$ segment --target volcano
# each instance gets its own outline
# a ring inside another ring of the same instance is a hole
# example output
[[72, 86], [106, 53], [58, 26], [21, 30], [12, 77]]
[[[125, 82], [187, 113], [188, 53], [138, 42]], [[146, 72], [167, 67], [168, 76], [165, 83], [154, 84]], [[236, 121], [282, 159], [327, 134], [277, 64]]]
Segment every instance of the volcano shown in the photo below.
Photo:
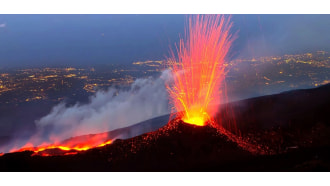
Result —
[[[225, 124], [234, 120], [239, 132], [228, 130], [231, 136], [210, 124], [203, 126], [189, 125], [178, 119], [174, 119], [158, 129], [138, 136], [125, 139], [116, 139], [112, 144], [66, 155], [61, 154], [59, 149], [51, 149], [52, 156], [45, 157], [37, 155], [31, 156], [34, 152], [28, 151], [4, 154], [0, 159], [0, 171], [7, 171], [144, 171], [330, 171], [330, 96], [330, 84], [313, 89], [297, 90], [267, 96], [259, 97], [221, 105], [218, 113], [215, 118], [215, 122]], [[230, 109], [232, 114], [227, 114]]]

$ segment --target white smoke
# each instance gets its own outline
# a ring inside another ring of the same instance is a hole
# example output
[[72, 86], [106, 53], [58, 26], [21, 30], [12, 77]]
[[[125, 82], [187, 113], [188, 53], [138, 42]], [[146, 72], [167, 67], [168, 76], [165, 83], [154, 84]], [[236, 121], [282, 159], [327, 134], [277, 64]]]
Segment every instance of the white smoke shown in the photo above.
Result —
[[60, 142], [69, 138], [82, 135], [106, 132], [125, 127], [150, 119], [160, 116], [168, 114], [169, 110], [168, 95], [165, 84], [172, 80], [172, 76], [170, 70], [164, 70], [159, 78], [153, 78], [137, 79], [131, 86], [129, 90], [122, 90], [114, 88], [110, 88], [106, 91], [98, 91], [95, 95], [91, 97], [88, 104], [77, 104], [67, 107], [65, 103], [63, 102], [54, 107], [49, 114], [36, 121], [37, 133], [28, 139], [14, 139], [5, 146], [0, 147], [0, 152], [9, 152], [12, 148], [17, 150], [30, 143], [34, 146], [38, 146], [44, 143], [52, 144]]
[[36, 122], [37, 127], [43, 136], [42, 138], [50, 138], [55, 135], [57, 139], [61, 139], [63, 140], [75, 136], [104, 132], [132, 125], [142, 121], [170, 113], [169, 112], [168, 97], [165, 85], [165, 81], [169, 80], [171, 76], [169, 71], [164, 71], [160, 77], [156, 79], [151, 77], [144, 79], [137, 79], [131, 86], [129, 90], [120, 90], [113, 88], [109, 88], [108, 91], [98, 91], [95, 95], [90, 98], [90, 102], [84, 105], [78, 104], [66, 108], [65, 103], [61, 103], [53, 108], [51, 112]]

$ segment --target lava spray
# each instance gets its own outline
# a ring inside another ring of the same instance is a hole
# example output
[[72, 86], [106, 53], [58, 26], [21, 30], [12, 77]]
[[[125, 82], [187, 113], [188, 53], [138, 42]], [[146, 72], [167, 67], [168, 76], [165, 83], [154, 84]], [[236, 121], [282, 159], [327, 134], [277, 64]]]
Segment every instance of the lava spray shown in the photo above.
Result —
[[232, 25], [230, 16], [218, 15], [193, 15], [188, 18], [188, 24], [185, 28], [185, 33], [176, 46], [176, 51], [171, 50], [168, 62], [174, 76], [173, 84], [166, 86], [169, 93], [171, 103], [176, 111], [178, 116], [186, 123], [202, 126], [208, 121], [212, 121], [212, 117], [217, 111], [219, 104], [223, 102], [221, 95], [225, 95], [224, 83], [226, 71], [226, 65], [225, 61], [232, 44], [234, 37], [230, 32]]

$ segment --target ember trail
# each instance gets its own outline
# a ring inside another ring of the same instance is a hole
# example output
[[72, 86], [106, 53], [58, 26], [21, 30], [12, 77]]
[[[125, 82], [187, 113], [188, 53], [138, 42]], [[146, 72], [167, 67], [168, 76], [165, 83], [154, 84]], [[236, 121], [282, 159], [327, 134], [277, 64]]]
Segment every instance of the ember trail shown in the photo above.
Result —
[[181, 39], [178, 47], [176, 45], [177, 57], [171, 49], [171, 56], [169, 59], [169, 64], [174, 75], [174, 85], [167, 86], [171, 101], [176, 111], [184, 111], [177, 114], [184, 122], [195, 125], [204, 126], [208, 120], [212, 120], [212, 116], [217, 110], [217, 106], [213, 106], [223, 101], [219, 92], [224, 93], [225, 65], [225, 59], [233, 41], [233, 37], [229, 32], [232, 26], [230, 19], [220, 15], [197, 15], [189, 17], [188, 26], [185, 31], [185, 37]]

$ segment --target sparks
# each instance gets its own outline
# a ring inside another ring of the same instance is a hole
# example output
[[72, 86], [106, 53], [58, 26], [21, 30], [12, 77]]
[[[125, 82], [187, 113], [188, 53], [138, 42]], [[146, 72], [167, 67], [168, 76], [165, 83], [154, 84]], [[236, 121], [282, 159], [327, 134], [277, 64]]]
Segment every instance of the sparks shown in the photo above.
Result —
[[217, 110], [217, 106], [214, 105], [221, 103], [221, 100], [219, 92], [223, 85], [225, 77], [225, 59], [233, 41], [233, 37], [230, 33], [231, 26], [230, 19], [220, 15], [196, 15], [189, 18], [188, 27], [185, 31], [185, 38], [180, 40], [179, 45], [176, 49], [177, 51], [177, 57], [172, 50], [171, 52], [171, 56], [168, 61], [174, 75], [174, 85], [168, 85], [167, 88], [170, 95], [171, 101], [176, 111], [180, 111], [179, 116], [183, 121], [187, 123], [201, 126], [205, 125], [206, 121], [212, 120], [212, 116]]

